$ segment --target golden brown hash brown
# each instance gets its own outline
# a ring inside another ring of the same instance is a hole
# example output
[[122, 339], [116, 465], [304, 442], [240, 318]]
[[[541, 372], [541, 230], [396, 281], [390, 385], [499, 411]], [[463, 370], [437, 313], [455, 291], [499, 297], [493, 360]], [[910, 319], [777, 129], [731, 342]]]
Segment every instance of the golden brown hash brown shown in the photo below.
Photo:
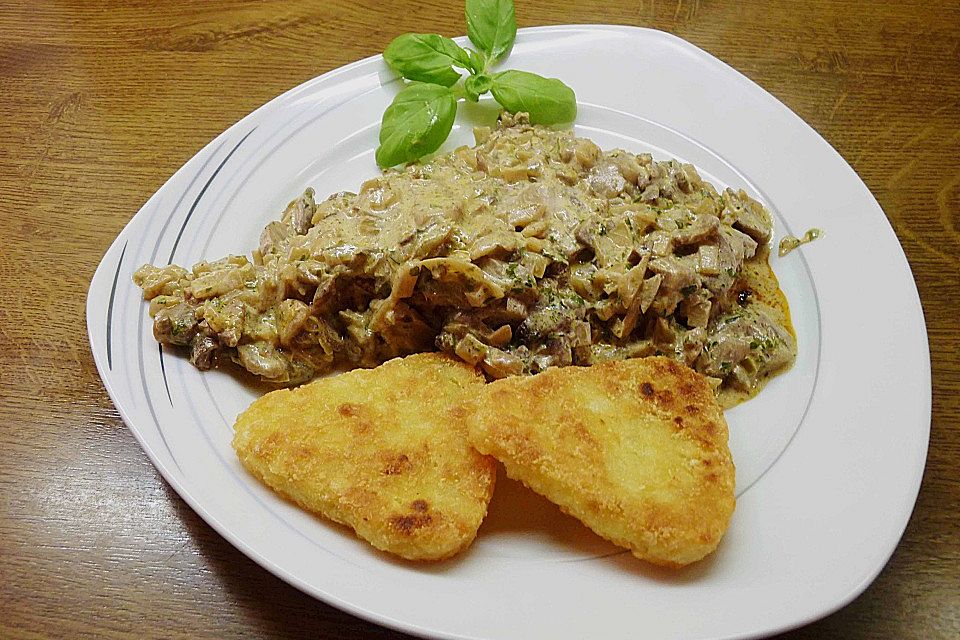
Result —
[[734, 509], [734, 467], [728, 447], [728, 431], [721, 409], [704, 377], [668, 358], [654, 357], [578, 367], [552, 368], [535, 376], [506, 378], [487, 385], [468, 411], [471, 443], [480, 451], [501, 460], [509, 476], [519, 480], [577, 518], [602, 537], [631, 550], [636, 557], [661, 565], [676, 566], [698, 561], [717, 547]]
[[439, 354], [420, 354], [388, 362], [373, 370], [356, 370], [316, 381], [298, 388], [273, 391], [254, 402], [237, 420], [233, 445], [245, 468], [273, 489], [306, 509], [352, 527], [358, 535], [380, 549], [411, 560], [439, 560], [453, 555], [471, 544], [487, 510], [495, 482], [495, 461], [476, 452], [468, 443], [463, 423], [452, 415], [453, 408], [482, 389], [485, 380], [472, 367]]

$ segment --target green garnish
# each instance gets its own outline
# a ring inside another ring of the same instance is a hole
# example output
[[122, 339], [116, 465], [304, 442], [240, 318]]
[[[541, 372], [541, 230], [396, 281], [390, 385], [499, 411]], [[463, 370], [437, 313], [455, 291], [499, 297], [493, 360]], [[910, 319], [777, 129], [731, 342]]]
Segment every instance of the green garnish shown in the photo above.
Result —
[[457, 99], [449, 88], [436, 84], [417, 82], [405, 86], [384, 113], [379, 136], [380, 145], [376, 152], [376, 160], [379, 165], [385, 167], [413, 160], [436, 150], [448, 136], [454, 122], [457, 106]]
[[513, 0], [466, 0], [465, 15], [469, 40], [484, 54], [486, 64], [500, 59], [506, 55], [512, 47], [515, 39], [517, 30]]
[[556, 78], [545, 78], [533, 73], [515, 70], [507, 70], [493, 76], [490, 90], [495, 99], [510, 112], [528, 112], [532, 123], [550, 125], [573, 121], [576, 116], [576, 98], [573, 90]]
[[[382, 168], [411, 162], [437, 150], [447, 138], [452, 128], [459, 100], [466, 99], [475, 102], [488, 91], [500, 105], [510, 112], [527, 112], [532, 123], [549, 125], [570, 122], [577, 116], [576, 97], [573, 90], [559, 80], [524, 71], [510, 70], [488, 74], [489, 67], [509, 54], [516, 36], [516, 24], [513, 0], [466, 0], [465, 13], [468, 37], [477, 50], [464, 49], [451, 39], [437, 34], [408, 33], [395, 38], [384, 51], [384, 59], [395, 72], [410, 82], [397, 95], [382, 117], [376, 161]], [[461, 70], [469, 74], [461, 85]]]
[[406, 33], [396, 38], [388, 45], [383, 54], [385, 60], [391, 68], [408, 80], [437, 84], [447, 87], [454, 85], [461, 78], [461, 74], [455, 70], [454, 66], [465, 69], [472, 69], [472, 63], [469, 54], [451, 39], [435, 34], [426, 34]]

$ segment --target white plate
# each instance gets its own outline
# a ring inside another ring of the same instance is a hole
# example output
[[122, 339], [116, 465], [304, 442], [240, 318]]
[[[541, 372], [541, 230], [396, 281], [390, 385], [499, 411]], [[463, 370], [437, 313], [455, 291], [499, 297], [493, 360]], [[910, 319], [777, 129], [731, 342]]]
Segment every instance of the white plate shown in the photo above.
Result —
[[[608, 149], [617, 146], [693, 162], [714, 184], [745, 188], [775, 213], [777, 237], [816, 226], [827, 231], [823, 239], [772, 263], [792, 304], [801, 353], [795, 367], [772, 382], [760, 397], [728, 413], [740, 495], [732, 525], [715, 556], [681, 572], [657, 571], [610, 545], [512, 482], [501, 482], [475, 546], [454, 561], [423, 566], [392, 561], [342, 529], [310, 516], [274, 496], [245, 473], [229, 448], [234, 417], [257, 395], [255, 390], [223, 372], [198, 373], [182, 356], [162, 351], [152, 338], [150, 318], [130, 275], [142, 263], [191, 265], [200, 259], [250, 253], [263, 226], [308, 185], [321, 195], [355, 187], [377, 172], [373, 158], [380, 116], [399, 86], [378, 55], [335, 70], [283, 94], [237, 123], [204, 148], [151, 197], [108, 250], [91, 283], [86, 310], [92, 349], [106, 388], [131, 430], [167, 481], [217, 531], [269, 571], [312, 595], [359, 616], [411, 633], [440, 638], [574, 638], [595, 637], [722, 638], [760, 635], [800, 625], [837, 609], [861, 593], [886, 563], [905, 527], [917, 495], [928, 444], [931, 394], [928, 349], [919, 298], [905, 257], [880, 207], [850, 167], [820, 136], [781, 103], [732, 68], [677, 37], [646, 29], [604, 26], [565, 26], [522, 30], [507, 65], [561, 77], [577, 92], [580, 108], [576, 130]], [[494, 118], [490, 104], [462, 108], [448, 148], [470, 141], [471, 125]]]

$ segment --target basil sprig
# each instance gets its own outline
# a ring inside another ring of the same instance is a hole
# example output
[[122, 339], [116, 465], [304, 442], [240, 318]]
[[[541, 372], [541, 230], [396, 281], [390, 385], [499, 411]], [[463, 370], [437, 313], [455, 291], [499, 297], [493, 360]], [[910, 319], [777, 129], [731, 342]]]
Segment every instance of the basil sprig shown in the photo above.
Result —
[[[477, 50], [461, 48], [455, 41], [440, 35], [408, 33], [395, 38], [384, 51], [384, 59], [397, 74], [411, 82], [403, 87], [383, 114], [376, 160], [381, 167], [411, 162], [437, 150], [450, 134], [460, 99], [477, 100], [489, 91], [498, 103], [510, 112], [527, 112], [532, 123], [551, 125], [570, 122], [577, 116], [576, 97], [572, 89], [559, 80], [516, 69], [490, 74], [488, 68], [508, 55], [515, 41], [517, 28], [513, 0], [466, 0], [465, 14], [469, 39]], [[461, 69], [469, 74], [461, 84]]]

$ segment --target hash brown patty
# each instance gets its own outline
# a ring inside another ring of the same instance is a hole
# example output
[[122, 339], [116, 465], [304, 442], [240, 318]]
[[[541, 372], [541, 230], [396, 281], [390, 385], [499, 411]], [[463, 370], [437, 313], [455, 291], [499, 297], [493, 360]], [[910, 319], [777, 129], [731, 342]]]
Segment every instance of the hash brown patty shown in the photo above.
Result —
[[631, 550], [636, 557], [661, 565], [680, 566], [699, 560], [716, 549], [734, 511], [734, 468], [727, 442], [728, 430], [721, 409], [705, 377], [667, 358], [655, 357], [597, 364], [590, 367], [552, 368], [535, 376], [506, 378], [487, 385], [467, 407], [470, 438], [476, 449], [501, 461], [509, 474], [580, 520], [600, 536]]
[[429, 353], [391, 360], [373, 370], [357, 370], [318, 380], [298, 388], [273, 391], [257, 400], [237, 418], [233, 446], [244, 466], [260, 480], [301, 507], [353, 528], [357, 534], [375, 547], [410, 560], [440, 560], [453, 555], [470, 545], [487, 511], [495, 480], [495, 461], [476, 452], [468, 443], [463, 422], [452, 414], [453, 409], [484, 386], [484, 378], [471, 367], [444, 355]]

